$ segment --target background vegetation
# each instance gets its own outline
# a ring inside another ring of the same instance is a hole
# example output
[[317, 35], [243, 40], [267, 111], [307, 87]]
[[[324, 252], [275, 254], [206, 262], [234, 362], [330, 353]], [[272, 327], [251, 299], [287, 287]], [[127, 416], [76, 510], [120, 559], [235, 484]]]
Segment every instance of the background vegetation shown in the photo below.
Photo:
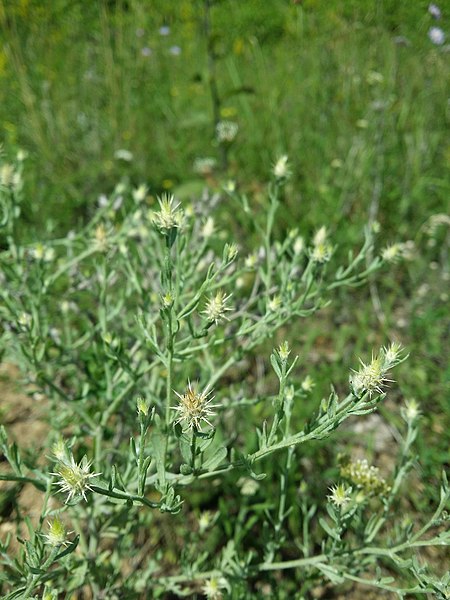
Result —
[[[143, 2], [139, 1], [0, 1], [0, 132], [5, 160], [21, 149], [27, 151], [23, 238], [37, 243], [43, 235], [58, 237], [88, 219], [102, 194], [109, 194], [120, 181], [149, 186], [149, 205], [164, 189], [183, 199], [201, 195], [204, 187], [219, 193], [228, 179], [252, 195], [255, 210], [264, 210], [263, 189], [275, 157], [288, 153], [293, 171], [277, 226], [280, 233], [294, 226], [304, 236], [325, 224], [343, 249], [359, 242], [365, 224], [378, 221], [386, 244], [396, 241], [408, 242], [405, 260], [371, 285], [370, 290], [340, 291], [336, 303], [289, 335], [294, 349], [312, 366], [316, 396], [327, 395], [330, 379], [338, 388], [347, 386], [348, 375], [341, 362], [347, 354], [367, 356], [373, 347], [398, 338], [412, 355], [396, 372], [399, 394], [381, 414], [389, 431], [395, 436], [401, 398], [414, 398], [421, 404], [423, 436], [416, 442], [423, 478], [429, 486], [405, 490], [405, 500], [418, 512], [428, 512], [436, 500], [440, 470], [448, 459], [450, 412], [448, 400], [448, 217], [444, 215], [449, 192], [448, 87], [448, 46], [432, 44], [427, 32], [436, 24], [425, 1], [372, 0], [273, 2], [223, 0], [212, 3], [193, 0]], [[214, 107], [223, 119], [238, 123], [239, 131], [224, 153], [215, 136]], [[233, 230], [243, 252], [254, 232], [241, 229], [224, 197], [219, 203], [222, 223]], [[324, 444], [313, 466], [333, 471], [335, 451]], [[368, 451], [377, 454], [377, 424], [366, 433]], [[272, 384], [256, 360], [252, 367], [262, 386]], [[443, 6], [439, 26], [448, 31], [450, 6]], [[214, 158], [216, 166], [199, 173], [199, 159]], [[301, 410], [308, 416], [312, 410], [306, 398]]]

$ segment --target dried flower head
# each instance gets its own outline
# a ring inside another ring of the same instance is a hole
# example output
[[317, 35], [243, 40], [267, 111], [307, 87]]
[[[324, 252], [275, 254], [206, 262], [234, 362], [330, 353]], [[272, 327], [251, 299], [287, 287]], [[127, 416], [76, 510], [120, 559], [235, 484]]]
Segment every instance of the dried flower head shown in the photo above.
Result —
[[207, 389], [201, 392], [197, 390], [197, 384], [192, 384], [189, 380], [186, 391], [182, 394], [175, 392], [179, 400], [178, 406], [172, 408], [180, 413], [179, 417], [176, 421], [176, 423], [183, 421], [187, 424], [187, 429], [201, 430], [201, 425], [202, 421], [206, 422], [210, 427], [214, 427], [207, 418], [216, 414], [211, 409], [219, 406], [210, 404], [215, 397], [210, 397], [212, 390], [208, 391]]
[[156, 212], [153, 212], [151, 216], [153, 222], [160, 231], [165, 235], [169, 234], [172, 229], [181, 227], [183, 220], [183, 214], [178, 204], [174, 205], [174, 195], [164, 194], [158, 199], [160, 211]]
[[90, 470], [91, 463], [86, 456], [77, 464], [72, 454], [69, 459], [59, 462], [56, 472], [51, 474], [60, 478], [55, 484], [60, 486], [60, 491], [68, 494], [66, 503], [75, 497], [81, 495], [86, 500], [86, 492], [92, 489], [89, 483], [91, 479], [100, 475], [102, 473], [91, 473]]
[[329, 488], [330, 493], [327, 497], [328, 500], [338, 508], [341, 509], [345, 508], [350, 502], [351, 487], [347, 487], [342, 483], [338, 484]]
[[220, 290], [207, 301], [205, 308], [202, 312], [205, 316], [207, 321], [211, 323], [213, 322], [217, 324], [223, 320], [229, 320], [226, 315], [226, 312], [233, 310], [225, 305], [231, 296], [231, 294], [227, 295], [221, 290]]

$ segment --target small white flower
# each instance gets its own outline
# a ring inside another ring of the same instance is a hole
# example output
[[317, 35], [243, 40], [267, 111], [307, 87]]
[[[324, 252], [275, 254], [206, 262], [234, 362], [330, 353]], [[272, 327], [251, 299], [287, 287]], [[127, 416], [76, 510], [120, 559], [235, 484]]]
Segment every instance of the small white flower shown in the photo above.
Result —
[[144, 57], [148, 57], [152, 55], [152, 51], [150, 47], [146, 46], [141, 49], [141, 55]]
[[180, 55], [182, 51], [180, 47], [178, 46], [171, 46], [169, 50], [169, 53], [173, 56], [178, 56]]
[[162, 36], [168, 36], [170, 33], [170, 27], [165, 25], [159, 28], [159, 34]]
[[428, 36], [431, 42], [436, 45], [443, 45], [445, 41], [445, 34], [443, 30], [441, 28], [437, 27], [431, 27], [428, 32]]

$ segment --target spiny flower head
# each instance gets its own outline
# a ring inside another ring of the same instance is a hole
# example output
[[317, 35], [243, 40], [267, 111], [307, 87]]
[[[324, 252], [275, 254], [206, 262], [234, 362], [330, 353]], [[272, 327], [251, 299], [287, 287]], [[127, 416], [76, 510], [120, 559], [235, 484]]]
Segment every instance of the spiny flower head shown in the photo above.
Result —
[[350, 500], [351, 488], [346, 486], [342, 483], [338, 484], [329, 488], [330, 493], [327, 497], [328, 500], [338, 508], [345, 508], [349, 504]]
[[165, 235], [169, 234], [170, 231], [175, 228], [180, 228], [183, 221], [183, 213], [179, 208], [180, 204], [174, 204], [174, 195], [164, 194], [158, 199], [159, 207], [159, 212], [153, 212], [151, 216], [153, 222], [160, 231]]
[[302, 380], [301, 386], [302, 390], [307, 393], [311, 392], [314, 387], [315, 387], [315, 383], [311, 376], [307, 375], [303, 381]]
[[411, 423], [420, 417], [421, 413], [419, 405], [416, 400], [414, 398], [405, 401], [405, 406], [402, 410], [402, 415], [405, 420], [406, 421]]
[[370, 363], [366, 364], [360, 359], [361, 367], [358, 371], [354, 371], [350, 377], [350, 385], [355, 396], [359, 398], [366, 392], [371, 396], [375, 393], [380, 394], [383, 392], [383, 387], [386, 383], [394, 381], [386, 377], [386, 372], [395, 366], [404, 359], [400, 357], [402, 349], [400, 345], [396, 343], [392, 343], [389, 347], [381, 349], [378, 355], [373, 355]]
[[183, 394], [175, 393], [179, 400], [178, 406], [172, 408], [180, 413], [176, 423], [183, 421], [187, 424], [187, 429], [201, 430], [201, 425], [202, 421], [206, 422], [210, 427], [214, 427], [207, 418], [216, 414], [211, 408], [215, 408], [219, 405], [212, 405], [211, 403], [214, 398], [209, 396], [213, 392], [208, 390], [200, 391], [197, 389], [197, 385], [188, 381], [188, 386]]
[[67, 545], [67, 533], [64, 525], [60, 518], [56, 517], [53, 521], [48, 521], [48, 532], [43, 536], [48, 544], [54, 547], [57, 547], [61, 545]]
[[213, 322], [217, 324], [222, 320], [229, 320], [226, 315], [226, 312], [233, 310], [226, 305], [228, 301], [232, 294], [227, 295], [221, 289], [217, 293], [208, 300], [204, 309], [202, 312], [205, 316], [208, 322]]
[[91, 473], [90, 470], [91, 463], [86, 456], [77, 464], [73, 456], [71, 454], [69, 458], [59, 462], [56, 472], [51, 474], [60, 478], [55, 484], [60, 486], [60, 491], [68, 494], [66, 503], [75, 497], [81, 495], [87, 501], [86, 492], [91, 490], [90, 481], [91, 479], [100, 475], [100, 473]]

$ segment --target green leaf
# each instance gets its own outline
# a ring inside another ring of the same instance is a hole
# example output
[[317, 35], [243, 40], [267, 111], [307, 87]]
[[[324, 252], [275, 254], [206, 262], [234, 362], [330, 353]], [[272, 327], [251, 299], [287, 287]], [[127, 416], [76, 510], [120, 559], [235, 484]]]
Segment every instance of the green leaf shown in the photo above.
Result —
[[227, 456], [227, 448], [223, 446], [219, 446], [211, 456], [205, 460], [203, 464], [203, 468], [210, 471], [214, 470]]

